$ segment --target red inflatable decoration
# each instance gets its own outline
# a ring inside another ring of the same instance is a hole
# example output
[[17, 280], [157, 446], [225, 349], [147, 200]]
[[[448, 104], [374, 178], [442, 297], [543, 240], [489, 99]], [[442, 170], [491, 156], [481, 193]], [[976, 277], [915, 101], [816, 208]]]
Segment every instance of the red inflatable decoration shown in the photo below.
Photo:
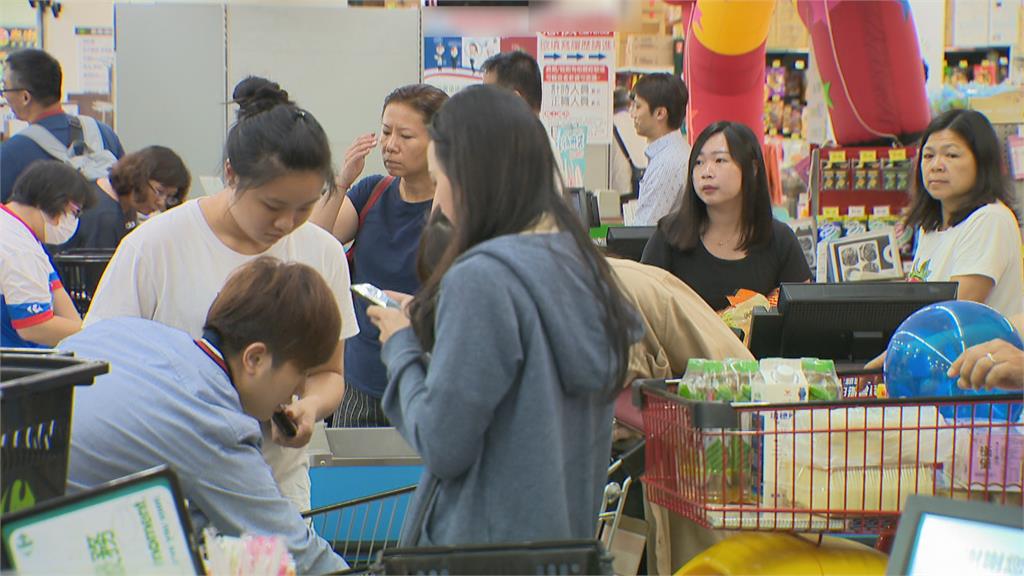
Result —
[[915, 27], [908, 0], [797, 0], [798, 11], [811, 36], [814, 60], [819, 70], [836, 139], [840, 145], [849, 146], [893, 139], [906, 143], [927, 127], [930, 117], [922, 61]]

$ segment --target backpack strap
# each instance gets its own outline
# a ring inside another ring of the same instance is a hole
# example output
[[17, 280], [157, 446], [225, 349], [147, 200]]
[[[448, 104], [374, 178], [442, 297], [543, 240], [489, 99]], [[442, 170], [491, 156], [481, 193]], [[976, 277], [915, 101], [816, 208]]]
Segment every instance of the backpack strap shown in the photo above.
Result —
[[[382, 178], [378, 182], [373, 189], [367, 201], [359, 213], [357, 230], [362, 227], [369, 212], [376, 203], [393, 182], [396, 177], [388, 175]], [[350, 263], [354, 263], [355, 251], [356, 247], [354, 239], [345, 255]]]
[[65, 163], [70, 163], [71, 157], [68, 146], [66, 146], [59, 140], [47, 129], [37, 124], [31, 124], [17, 133], [34, 141], [41, 149], [52, 157]]
[[82, 132], [84, 142], [87, 148], [92, 152], [97, 152], [105, 149], [103, 142], [102, 135], [98, 122], [94, 118], [87, 116], [74, 116], [73, 118], [78, 120], [78, 124]]

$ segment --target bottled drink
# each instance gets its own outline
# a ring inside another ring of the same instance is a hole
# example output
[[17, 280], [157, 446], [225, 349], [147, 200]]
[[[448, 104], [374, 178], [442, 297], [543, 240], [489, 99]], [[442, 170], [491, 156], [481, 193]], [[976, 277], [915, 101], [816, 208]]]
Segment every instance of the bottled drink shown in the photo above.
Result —
[[737, 360], [732, 365], [736, 375], [737, 387], [734, 401], [743, 402], [748, 402], [753, 400], [753, 389], [763, 387], [763, 379], [760, 374], [758, 362], [755, 360]]
[[703, 389], [704, 371], [704, 366], [705, 360], [697, 358], [690, 358], [687, 363], [687, 368], [678, 386], [677, 393], [680, 397], [691, 400], [698, 400], [703, 399], [698, 396], [698, 390]]
[[714, 360], [707, 360], [704, 364], [704, 385], [701, 391], [702, 400], [709, 401], [717, 401], [721, 399], [718, 396], [719, 389], [728, 389], [728, 383], [725, 368], [722, 361]]

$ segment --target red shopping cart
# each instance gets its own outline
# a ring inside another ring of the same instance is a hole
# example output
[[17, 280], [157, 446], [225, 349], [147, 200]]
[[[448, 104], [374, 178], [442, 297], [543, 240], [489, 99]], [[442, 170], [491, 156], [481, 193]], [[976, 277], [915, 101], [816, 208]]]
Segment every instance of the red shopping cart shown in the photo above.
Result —
[[[984, 500], [1021, 507], [1023, 435], [1017, 424], [988, 416], [1012, 413], [1024, 400], [1019, 394], [981, 397], [902, 399], [847, 398], [839, 401], [786, 404], [693, 402], [677, 397], [665, 381], [643, 381], [635, 384], [636, 398], [641, 403], [646, 439], [646, 471], [642, 478], [652, 501], [711, 529], [890, 535], [895, 531], [903, 502], [913, 493], [967, 500]], [[860, 376], [877, 384], [878, 375]]]

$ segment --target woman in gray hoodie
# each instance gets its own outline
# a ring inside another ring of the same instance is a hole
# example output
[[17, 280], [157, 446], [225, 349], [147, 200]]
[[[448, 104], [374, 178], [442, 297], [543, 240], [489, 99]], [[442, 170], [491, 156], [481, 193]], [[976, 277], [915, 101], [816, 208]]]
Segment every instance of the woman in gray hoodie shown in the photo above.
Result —
[[522, 99], [511, 92], [493, 86], [473, 86], [454, 95], [435, 116], [431, 129], [430, 170], [437, 182], [435, 204], [453, 224], [453, 239], [415, 299], [395, 293], [403, 310], [372, 307], [367, 313], [381, 329], [382, 357], [389, 375], [382, 406], [390, 421], [423, 458], [425, 470], [403, 531], [402, 544], [417, 546], [515, 542], [594, 537], [610, 452], [613, 400], [625, 377], [629, 347], [643, 332], [634, 309], [623, 296], [609, 268], [558, 191], [556, 165], [543, 126]]

